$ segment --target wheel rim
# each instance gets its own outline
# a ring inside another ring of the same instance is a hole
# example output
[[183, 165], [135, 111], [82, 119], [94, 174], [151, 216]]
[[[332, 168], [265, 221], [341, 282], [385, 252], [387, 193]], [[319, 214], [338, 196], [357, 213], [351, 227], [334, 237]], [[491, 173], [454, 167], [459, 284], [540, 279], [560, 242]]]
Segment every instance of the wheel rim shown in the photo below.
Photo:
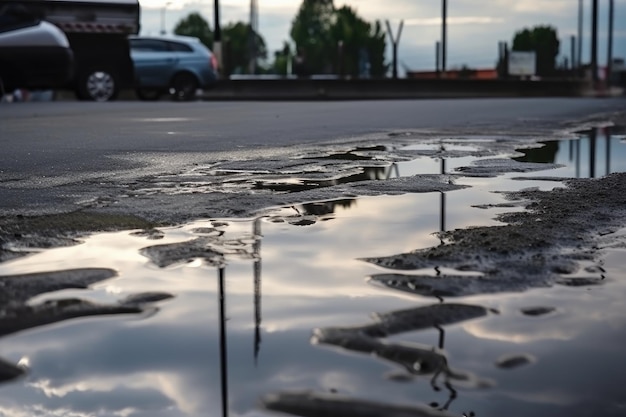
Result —
[[115, 87], [115, 82], [111, 74], [103, 71], [97, 71], [90, 74], [87, 79], [86, 84], [87, 92], [92, 99], [96, 101], [107, 101], [114, 95]]
[[184, 74], [186, 75], [180, 75], [176, 77], [173, 83], [171, 92], [175, 98], [183, 100], [192, 98], [196, 92], [196, 81], [192, 76]]

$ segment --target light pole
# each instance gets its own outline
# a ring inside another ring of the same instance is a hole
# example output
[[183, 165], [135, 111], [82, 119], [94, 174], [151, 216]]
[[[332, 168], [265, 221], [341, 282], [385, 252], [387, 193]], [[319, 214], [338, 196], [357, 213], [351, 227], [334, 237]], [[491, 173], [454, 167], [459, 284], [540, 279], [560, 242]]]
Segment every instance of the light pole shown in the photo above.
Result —
[[591, 62], [592, 80], [594, 84], [594, 88], [596, 88], [599, 80], [598, 67], [598, 0], [592, 0], [591, 24], [592, 28], [591, 39]]
[[165, 23], [165, 15], [167, 7], [172, 4], [171, 2], [168, 2], [162, 7], [161, 12], [161, 32], [160, 30], [161, 35], [165, 35], [166, 34]]
[[582, 50], [583, 28], [583, 16], [584, 12], [583, 5], [583, 0], [579, 0], [578, 21], [578, 35], [577, 66], [580, 74], [580, 72], [582, 65]]
[[614, 0], [609, 0], [609, 9], [608, 16], [609, 14], [608, 31], [608, 44], [607, 59], [606, 80], [607, 86], [610, 87], [612, 75], [613, 57], [613, 48], [614, 26]]
[[213, 52], [218, 62], [218, 66], [220, 71], [222, 70], [223, 59], [222, 54], [222, 41], [220, 19], [220, 11], [219, 0], [214, 0], [214, 35]]
[[442, 0], [442, 23], [441, 56], [441, 70], [444, 77], [446, 72], [447, 54], [447, 0]]

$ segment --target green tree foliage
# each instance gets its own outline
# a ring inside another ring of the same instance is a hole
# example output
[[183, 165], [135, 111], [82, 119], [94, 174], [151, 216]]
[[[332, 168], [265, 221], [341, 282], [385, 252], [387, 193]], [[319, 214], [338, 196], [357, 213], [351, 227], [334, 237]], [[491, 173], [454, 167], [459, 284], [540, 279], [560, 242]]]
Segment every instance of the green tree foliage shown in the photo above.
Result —
[[385, 61], [386, 38], [386, 34], [382, 27], [381, 22], [377, 20], [371, 28], [370, 31], [370, 38], [368, 44], [370, 55], [371, 71], [371, 75], [375, 77], [384, 77], [387, 73], [389, 69], [389, 65]]
[[536, 51], [537, 75], [542, 76], [550, 76], [555, 74], [556, 68], [556, 59], [559, 53], [560, 44], [556, 29], [550, 26], [537, 26], [531, 29], [527, 28], [517, 32], [514, 37], [512, 48], [513, 51]]
[[329, 54], [335, 55], [334, 53], [337, 49], [331, 36], [331, 28], [334, 22], [334, 7], [333, 0], [304, 0], [292, 24], [291, 37], [295, 41], [298, 55], [304, 57], [306, 64], [307, 72], [323, 74], [332, 72], [332, 62], [329, 58]]
[[287, 75], [288, 73], [289, 62], [292, 56], [292, 52], [289, 43], [284, 42], [282, 49], [275, 52], [274, 57], [274, 62], [271, 69], [271, 73], [282, 75]]
[[373, 76], [384, 76], [388, 70], [384, 60], [386, 36], [379, 21], [372, 24], [362, 19], [353, 8], [346, 6], [336, 9], [332, 0], [304, 0], [292, 24], [291, 36], [296, 44], [297, 54], [304, 57], [307, 72], [320, 74], [333, 73], [341, 73], [345, 75], [358, 76], [363, 72], [363, 60], [367, 61], [369, 73]]
[[223, 30], [223, 35], [225, 43], [228, 65], [233, 73], [249, 73], [251, 42], [255, 42], [256, 59], [265, 60], [267, 57], [267, 49], [265, 41], [261, 35], [255, 32], [251, 40], [251, 25], [241, 22], [229, 23]]
[[197, 12], [192, 12], [186, 17], [180, 20], [176, 25], [173, 32], [178, 35], [191, 36], [199, 38], [204, 45], [211, 48], [213, 43], [213, 33], [207, 21]]

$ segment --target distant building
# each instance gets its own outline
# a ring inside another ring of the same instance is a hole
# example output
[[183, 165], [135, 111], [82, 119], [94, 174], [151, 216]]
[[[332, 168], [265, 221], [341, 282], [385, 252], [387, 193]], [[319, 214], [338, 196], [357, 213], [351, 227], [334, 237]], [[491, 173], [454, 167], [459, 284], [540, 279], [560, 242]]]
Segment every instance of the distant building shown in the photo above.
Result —
[[[468, 79], [483, 80], [498, 79], [498, 73], [496, 69], [475, 69], [463, 68], [459, 69], [447, 70], [445, 74], [445, 79]], [[414, 79], [435, 79], [444, 76], [440, 72], [434, 71], [407, 71], [407, 78]]]

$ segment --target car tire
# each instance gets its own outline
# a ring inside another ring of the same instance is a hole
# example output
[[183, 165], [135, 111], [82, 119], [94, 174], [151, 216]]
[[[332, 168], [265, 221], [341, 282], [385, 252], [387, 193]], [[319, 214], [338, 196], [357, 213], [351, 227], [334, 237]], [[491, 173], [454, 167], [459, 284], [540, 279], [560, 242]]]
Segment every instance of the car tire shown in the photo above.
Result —
[[85, 100], [102, 102], [115, 100], [119, 92], [119, 82], [118, 78], [114, 72], [107, 69], [97, 68], [93, 68], [93, 69], [83, 72], [79, 79], [76, 94], [79, 99]]
[[145, 88], [137, 88], [136, 90], [136, 94], [139, 99], [145, 101], [158, 101], [162, 95], [161, 91], [157, 89]]
[[189, 101], [196, 97], [196, 92], [198, 88], [199, 84], [197, 78], [193, 74], [185, 72], [177, 74], [172, 80], [170, 87], [170, 91], [174, 100], [179, 101]]

